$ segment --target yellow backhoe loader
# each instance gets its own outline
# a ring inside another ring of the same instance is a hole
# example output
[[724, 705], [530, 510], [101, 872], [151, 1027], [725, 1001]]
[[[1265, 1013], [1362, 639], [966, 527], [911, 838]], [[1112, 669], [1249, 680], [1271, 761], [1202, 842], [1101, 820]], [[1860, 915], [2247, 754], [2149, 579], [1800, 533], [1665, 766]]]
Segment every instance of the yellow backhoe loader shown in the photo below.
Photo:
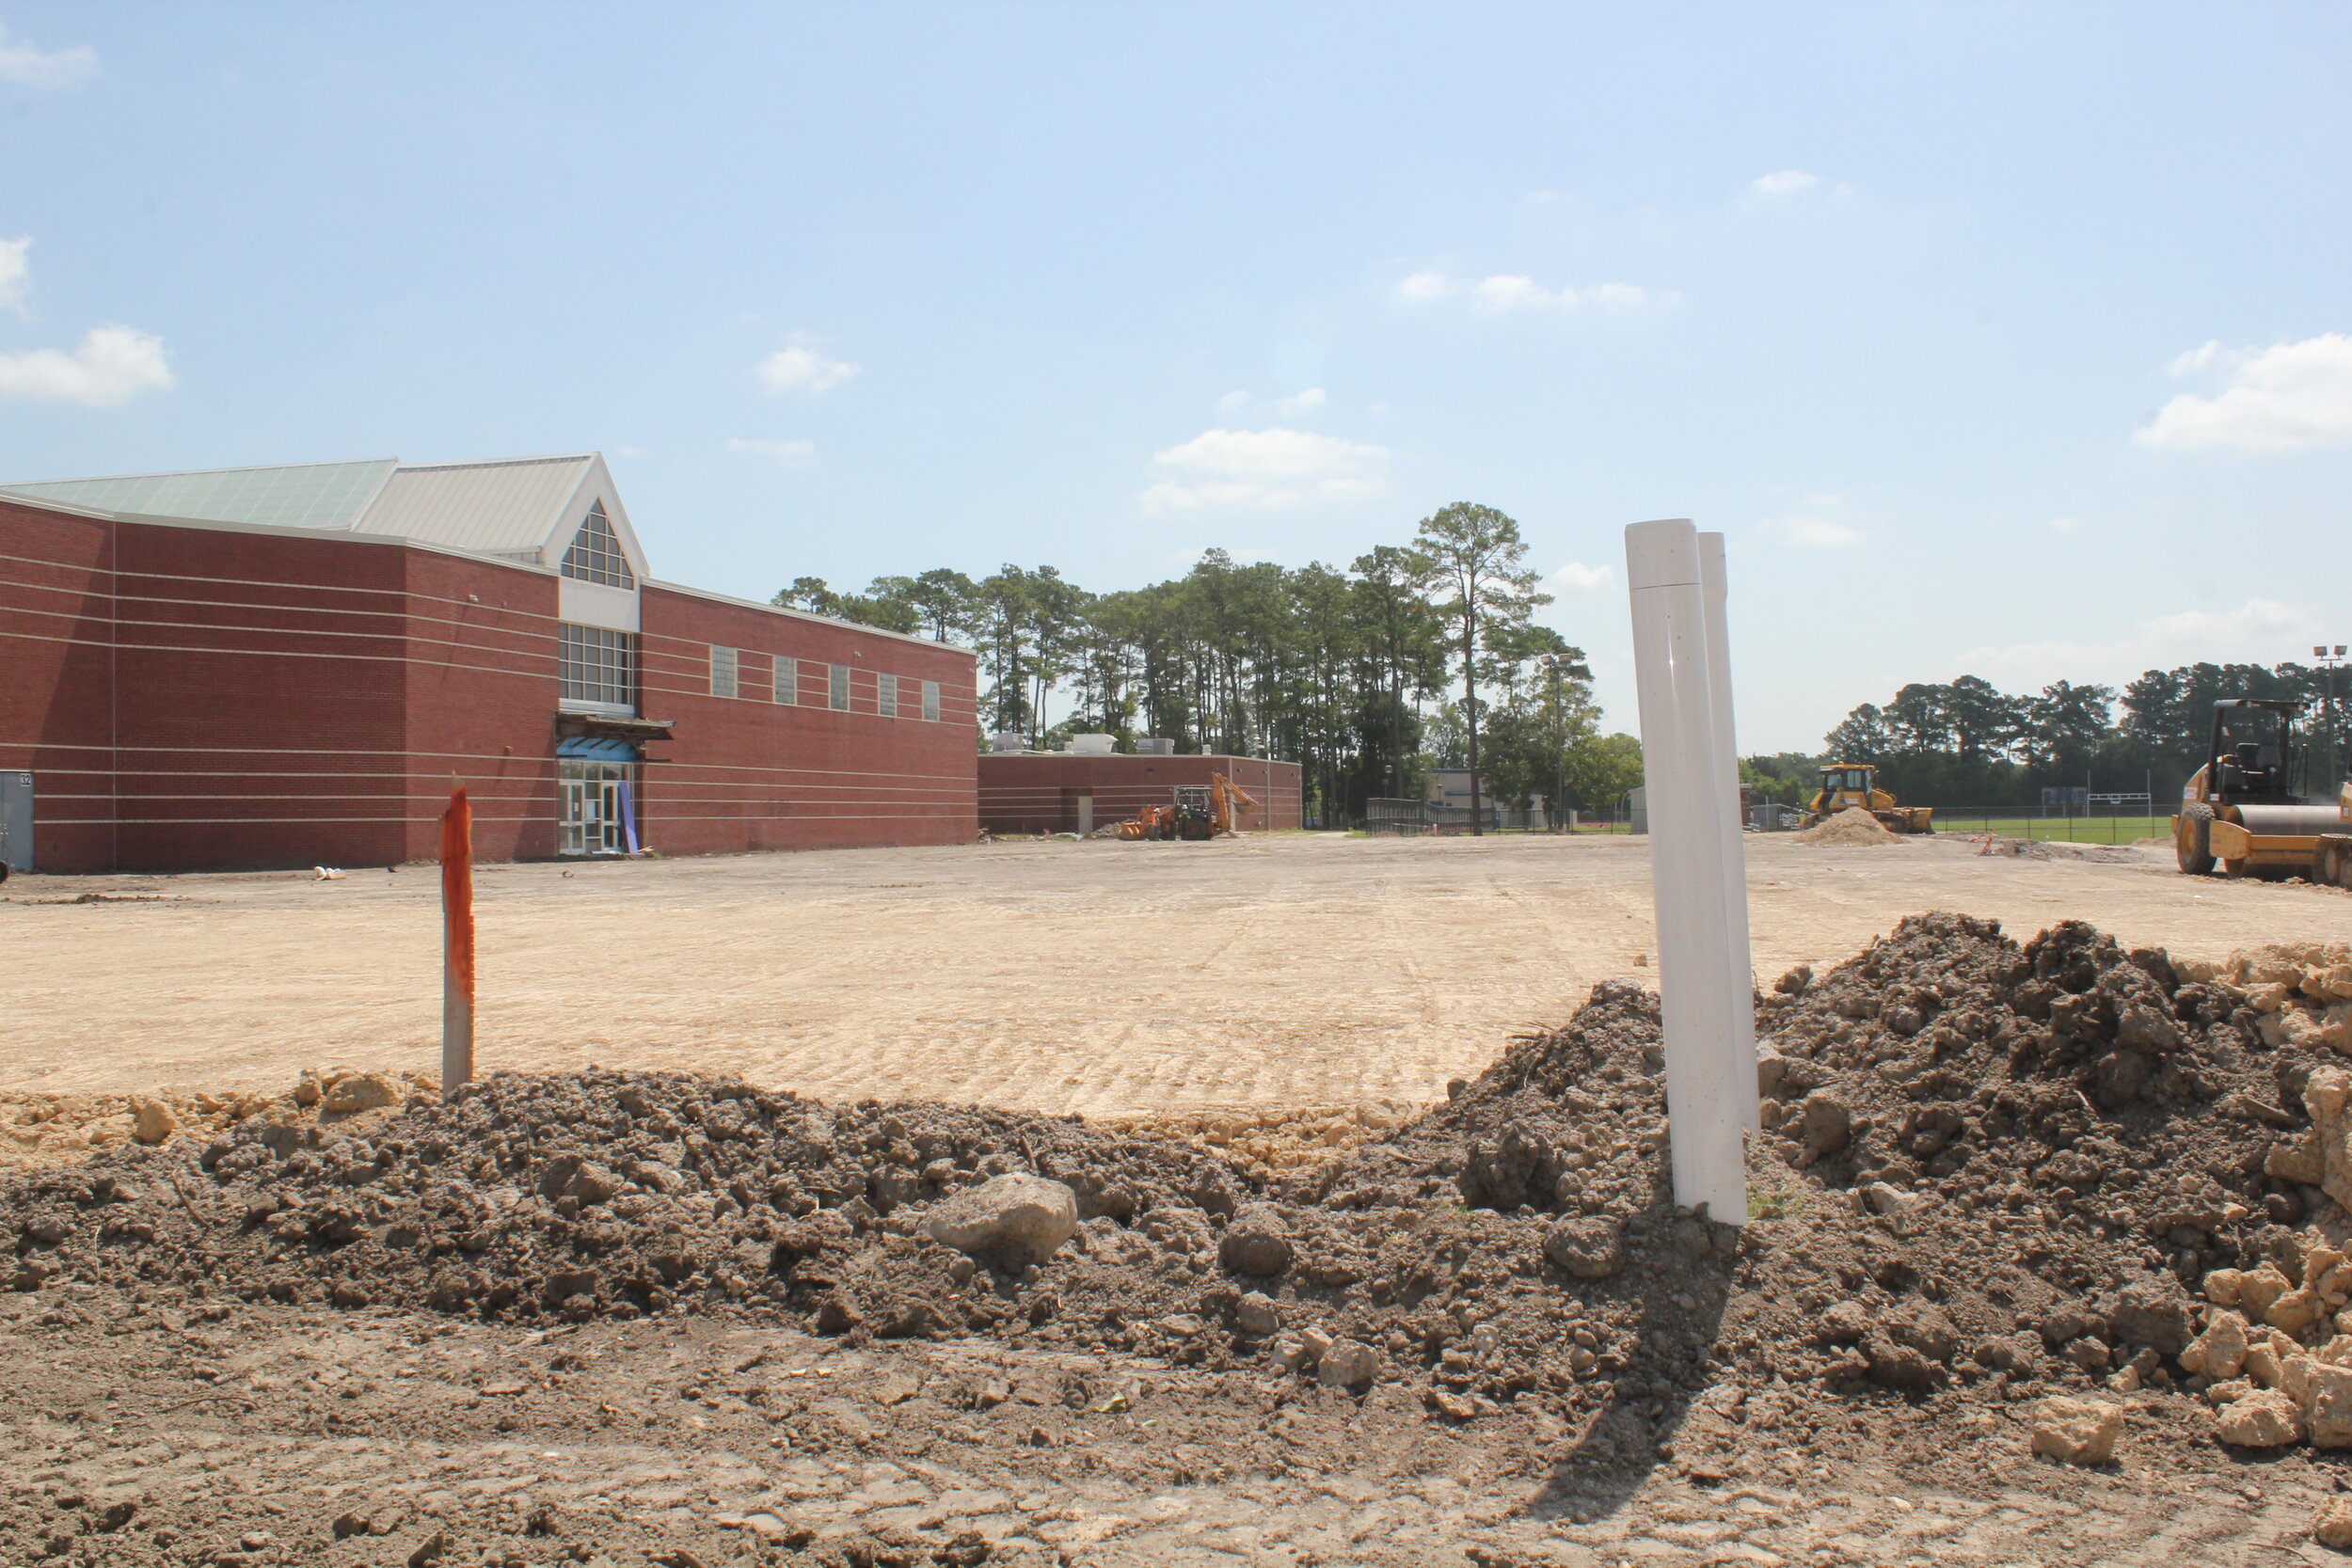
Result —
[[1236, 809], [1257, 810], [1259, 802], [1221, 773], [1213, 773], [1207, 785], [1173, 785], [1171, 805], [1145, 807], [1136, 816], [1118, 826], [1118, 837], [1132, 841], [1186, 840], [1202, 841], [1218, 836], [1237, 836]]
[[2352, 888], [2352, 786], [2341, 785], [2334, 800], [2309, 792], [2310, 752], [2296, 731], [2305, 704], [2296, 700], [2240, 698], [2217, 700], [2205, 763], [2184, 787], [2182, 811], [2172, 818], [2178, 867], [2185, 874], [2206, 876], [2218, 867], [2225, 876], [2281, 879], [2296, 876]]
[[1921, 834], [1932, 832], [1932, 807], [1901, 807], [1894, 795], [1876, 786], [1874, 766], [1835, 762], [1820, 770], [1820, 787], [1809, 802], [1802, 827], [1811, 828], [1847, 809], [1859, 808], [1867, 811], [1885, 827], [1896, 833]]

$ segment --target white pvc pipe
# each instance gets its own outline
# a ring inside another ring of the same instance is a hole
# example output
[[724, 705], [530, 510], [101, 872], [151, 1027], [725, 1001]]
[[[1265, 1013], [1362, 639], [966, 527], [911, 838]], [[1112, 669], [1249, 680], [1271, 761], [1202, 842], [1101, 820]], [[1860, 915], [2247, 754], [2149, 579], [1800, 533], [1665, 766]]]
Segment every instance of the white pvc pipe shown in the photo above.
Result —
[[[1711, 1219], [1739, 1226], [1746, 1217], [1741, 1075], [1731, 1035], [1730, 927], [1726, 907], [1723, 821], [1735, 803], [1723, 800], [1716, 751], [1700, 550], [1695, 530], [1688, 519], [1639, 523], [1627, 528], [1627, 558], [1651, 853], [1675, 1201], [1684, 1207], [1706, 1205]], [[1754, 1096], [1754, 1069], [1746, 1066], [1747, 1098]]]
[[1759, 1101], [1756, 1091], [1756, 1048], [1753, 1000], [1754, 980], [1744, 863], [1744, 828], [1740, 810], [1740, 800], [1728, 644], [1724, 536], [1717, 531], [1697, 534], [1708, 642], [1711, 726], [1719, 789], [1731, 807], [1724, 818], [1724, 898], [1727, 920], [1727, 964], [1733, 1059], [1745, 1067], [1739, 1097], [1743, 1127], [1752, 1134], [1760, 1131]]

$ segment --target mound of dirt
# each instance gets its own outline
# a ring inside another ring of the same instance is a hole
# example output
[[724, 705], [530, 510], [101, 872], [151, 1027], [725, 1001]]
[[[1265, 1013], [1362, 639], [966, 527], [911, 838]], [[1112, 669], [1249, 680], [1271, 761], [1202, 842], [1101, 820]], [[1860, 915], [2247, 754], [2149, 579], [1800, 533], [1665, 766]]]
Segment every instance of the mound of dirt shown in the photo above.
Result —
[[[2295, 1402], [2352, 1354], [2333, 1317], [2352, 1290], [2344, 1212], [2324, 1189], [2337, 1145], [2352, 1182], [2352, 1134], [2322, 1068], [2337, 1058], [2309, 1032], [2268, 1028], [2250, 990], [2066, 923], [2020, 946], [1989, 920], [1922, 915], [1823, 976], [1794, 970], [1758, 1007], [1765, 1132], [1753, 1150], [1754, 1221], [1738, 1230], [1672, 1204], [1657, 999], [1627, 982], [1604, 983], [1561, 1029], [1524, 1037], [1443, 1105], [1388, 1132], [1333, 1121], [1335, 1157], [1311, 1166], [1265, 1158], [1248, 1128], [1192, 1130], [1205, 1148], [1052, 1118], [923, 1103], [827, 1105], [727, 1080], [619, 1072], [487, 1079], [437, 1102], [421, 1094], [358, 1132], [267, 1110], [209, 1139], [112, 1148], [80, 1165], [0, 1176], [0, 1282], [37, 1291], [61, 1281], [281, 1302], [401, 1306], [523, 1323], [677, 1314], [781, 1323], [850, 1340], [993, 1337], [1013, 1351], [1128, 1354], [1354, 1391], [1404, 1387], [1438, 1421], [1534, 1407], [1579, 1433], [1579, 1463], [1597, 1470], [1655, 1464], [1661, 1442], [1736, 1470], [1745, 1431], [1840, 1430], [1836, 1402], [1861, 1395], [1962, 1407], [2044, 1395], [2217, 1386], [2211, 1338], [2251, 1303], [2276, 1388]], [[1004, 1188], [1057, 1240], [1073, 1213], [1076, 1230], [1041, 1261], [985, 1244]], [[2209, 1432], [2214, 1417], [2185, 1399], [2162, 1407], [2184, 1438]]]
[[1792, 835], [1792, 842], [1805, 846], [1861, 847], [1899, 844], [1903, 838], [1888, 829], [1867, 811], [1860, 807], [1849, 807], [1811, 828], [1803, 830]]
[[1978, 838], [1979, 855], [2047, 861], [2077, 860], [2104, 863], [2137, 863], [2144, 858], [2135, 847], [2043, 840], [2031, 840], [1988, 833]]
[[96, 1152], [135, 1144], [159, 1144], [176, 1136], [202, 1139], [219, 1134], [250, 1117], [267, 1116], [294, 1123], [318, 1122], [357, 1133], [362, 1113], [399, 1103], [413, 1095], [434, 1096], [434, 1083], [421, 1074], [391, 1075], [362, 1073], [349, 1067], [306, 1071], [294, 1088], [281, 1095], [160, 1091], [152, 1096], [55, 1094], [33, 1091], [0, 1092], [0, 1167], [79, 1163]]

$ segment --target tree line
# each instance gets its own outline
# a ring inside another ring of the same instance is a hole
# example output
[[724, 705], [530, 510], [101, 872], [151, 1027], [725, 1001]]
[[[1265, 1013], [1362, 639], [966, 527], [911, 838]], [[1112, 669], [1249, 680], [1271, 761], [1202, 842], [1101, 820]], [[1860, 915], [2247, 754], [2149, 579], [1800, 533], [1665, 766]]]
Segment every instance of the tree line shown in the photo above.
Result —
[[1299, 761], [1308, 819], [1333, 826], [1363, 816], [1370, 798], [1421, 798], [1435, 768], [1470, 768], [1489, 804], [1527, 806], [1534, 797], [1601, 813], [1641, 782], [1639, 743], [1628, 735], [1603, 733], [1582, 652], [1532, 616], [1546, 604], [1516, 521], [1493, 507], [1457, 502], [1422, 519], [1408, 542], [1377, 546], [1345, 566], [1241, 562], [1213, 548], [1183, 576], [1132, 590], [1090, 593], [1052, 567], [1008, 565], [979, 579], [947, 568], [875, 578], [862, 594], [836, 593], [821, 578], [802, 577], [774, 597], [775, 604], [977, 648], [981, 657], [985, 723], [1049, 747], [1078, 732], [1173, 738], [1181, 749]]
[[[2321, 736], [2328, 678], [2320, 667], [2289, 662], [2268, 665], [2200, 663], [2146, 672], [2121, 689], [2058, 681], [2034, 693], [2004, 693], [1980, 677], [1906, 685], [1885, 705], [1861, 704], [1824, 737], [1821, 759], [1794, 756], [1749, 759], [1756, 783], [1785, 800], [1801, 782], [1809, 794], [1815, 762], [1848, 761], [1877, 764], [1883, 785], [1909, 802], [2037, 810], [2043, 786], [2074, 786], [2113, 793], [2150, 791], [2161, 815], [2204, 759], [2217, 697], [2290, 698], [2308, 702], [2305, 735]], [[2311, 788], [2332, 795], [2341, 752], [2331, 732], [2315, 753]]]

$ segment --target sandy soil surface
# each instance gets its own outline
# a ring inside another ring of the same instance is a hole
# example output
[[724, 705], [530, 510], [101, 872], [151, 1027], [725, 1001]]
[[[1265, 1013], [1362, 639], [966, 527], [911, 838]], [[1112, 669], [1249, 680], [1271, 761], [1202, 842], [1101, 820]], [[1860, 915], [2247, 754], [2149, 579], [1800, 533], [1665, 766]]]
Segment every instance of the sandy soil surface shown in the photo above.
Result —
[[[1203, 845], [1056, 842], [480, 870], [482, 1067], [551, 1070], [602, 1065], [725, 1071], [828, 1099], [918, 1097], [1098, 1116], [1217, 1107], [1426, 1101], [1490, 1061], [1506, 1036], [1565, 1018], [1599, 979], [1644, 975], [1653, 943], [1645, 844], [1620, 838], [1361, 839], [1293, 833]], [[120, 1093], [169, 1086], [283, 1089], [306, 1067], [434, 1071], [438, 1065], [437, 881], [429, 866], [317, 881], [307, 875], [13, 879], [0, 900], [0, 962], [10, 978], [0, 1030], [0, 1090]], [[1749, 840], [1753, 927], [1758, 976], [1853, 950], [1909, 912], [1940, 908], [1995, 917], [2023, 936], [2064, 916], [2089, 919], [2124, 942], [2212, 955], [2268, 941], [2352, 941], [2352, 895], [2338, 890], [2180, 878], [2166, 850], [2104, 851], [2108, 860], [1981, 857], [1962, 838], [1867, 848], [1807, 847], [1776, 837]]]
[[[533, 1331], [385, 1312], [334, 1313], [234, 1303], [189, 1307], [54, 1291], [0, 1298], [0, 1367], [20, 1409], [0, 1437], [0, 1539], [63, 1562], [390, 1565], [726, 1563], [1000, 1564], [1002, 1568], [1485, 1564], [1530, 1568], [1713, 1568], [1713, 1564], [2250, 1566], [2342, 1560], [2311, 1544], [2311, 1520], [2337, 1485], [2331, 1463], [2301, 1451], [2249, 1467], [2209, 1449], [2077, 1471], [2029, 1457], [2022, 1404], [1930, 1447], [1903, 1442], [1934, 1423], [1897, 1402], [1856, 1408], [1851, 1429], [1891, 1438], [1900, 1457], [1864, 1465], [1810, 1454], [1805, 1430], [1754, 1433], [1770, 1480], [1731, 1480], [1666, 1460], [1627, 1495], [1558, 1462], [1559, 1434], [1522, 1416], [1449, 1428], [1402, 1404], [1139, 1360], [1009, 1358], [984, 1344], [847, 1346], [797, 1334], [692, 1321]], [[1346, 1434], [1366, 1426], [1390, 1438], [1371, 1464]]]

